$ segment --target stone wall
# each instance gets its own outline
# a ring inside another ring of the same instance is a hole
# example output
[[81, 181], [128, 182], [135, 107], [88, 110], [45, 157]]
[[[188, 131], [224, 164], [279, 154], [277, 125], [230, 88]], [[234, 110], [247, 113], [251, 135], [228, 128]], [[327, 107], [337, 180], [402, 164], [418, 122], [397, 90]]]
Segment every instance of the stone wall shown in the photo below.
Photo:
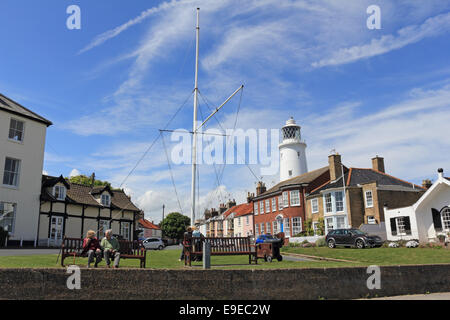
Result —
[[0, 269], [0, 280], [2, 287], [0, 291], [0, 299], [195, 299], [210, 300], [233, 299], [239, 300], [256, 299], [349, 299], [365, 297], [386, 296], [432, 292], [450, 292], [450, 265], [418, 265], [414, 266], [397, 266], [381, 267], [381, 290], [369, 290], [365, 284], [369, 276], [366, 268], [357, 267], [349, 268], [280, 269], [274, 270], [210, 270], [206, 271], [199, 269], [178, 270], [100, 269], [81, 269], [81, 290], [67, 290], [66, 282], [69, 275], [64, 269]]

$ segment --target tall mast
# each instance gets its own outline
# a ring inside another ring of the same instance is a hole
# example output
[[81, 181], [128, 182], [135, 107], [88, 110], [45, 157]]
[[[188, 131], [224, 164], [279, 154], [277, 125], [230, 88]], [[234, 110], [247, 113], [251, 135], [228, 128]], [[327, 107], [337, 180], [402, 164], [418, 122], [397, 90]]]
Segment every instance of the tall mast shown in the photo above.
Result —
[[192, 159], [192, 181], [191, 198], [192, 202], [191, 213], [191, 225], [193, 225], [195, 220], [196, 195], [195, 192], [196, 188], [197, 152], [197, 119], [198, 97], [198, 78], [199, 56], [199, 35], [200, 31], [199, 22], [199, 12], [200, 8], [197, 8], [197, 15], [196, 38], [196, 51], [195, 74], [194, 104], [193, 129], [193, 136]]

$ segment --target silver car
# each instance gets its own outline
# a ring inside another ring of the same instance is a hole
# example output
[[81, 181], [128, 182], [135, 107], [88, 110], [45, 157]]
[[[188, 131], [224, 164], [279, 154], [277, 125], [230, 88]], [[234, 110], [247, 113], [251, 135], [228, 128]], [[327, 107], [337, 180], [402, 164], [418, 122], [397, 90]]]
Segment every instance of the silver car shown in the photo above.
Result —
[[163, 250], [165, 246], [163, 241], [159, 238], [148, 238], [143, 241], [143, 244], [146, 249]]

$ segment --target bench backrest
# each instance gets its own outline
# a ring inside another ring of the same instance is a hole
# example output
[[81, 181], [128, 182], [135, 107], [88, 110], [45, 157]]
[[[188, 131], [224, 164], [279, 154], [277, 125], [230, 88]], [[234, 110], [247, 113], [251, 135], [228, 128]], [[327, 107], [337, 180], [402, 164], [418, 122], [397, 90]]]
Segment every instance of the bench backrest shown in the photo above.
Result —
[[185, 244], [191, 244], [190, 248], [192, 253], [197, 253], [202, 252], [203, 248], [203, 243], [208, 241], [211, 245], [211, 255], [217, 254], [236, 253], [247, 253], [251, 252], [251, 237], [204, 237], [200, 238], [196, 237], [189, 237], [185, 236]]
[[[121, 254], [124, 254], [140, 256], [143, 255], [143, 251], [146, 251], [141, 241], [119, 240], [120, 249], [119, 250]], [[69, 238], [65, 237], [62, 244], [62, 248], [63, 253], [67, 253], [72, 254], [74, 253], [81, 254], [83, 250], [82, 246], [83, 244], [83, 239], [79, 238]]]

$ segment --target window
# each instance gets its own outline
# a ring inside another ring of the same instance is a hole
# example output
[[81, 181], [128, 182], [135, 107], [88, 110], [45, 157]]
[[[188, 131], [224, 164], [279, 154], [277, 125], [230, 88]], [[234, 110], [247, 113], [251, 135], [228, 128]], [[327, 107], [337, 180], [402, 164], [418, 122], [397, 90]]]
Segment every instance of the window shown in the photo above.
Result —
[[58, 186], [54, 186], [53, 192], [53, 196], [58, 200], [65, 200], [66, 196], [66, 188], [64, 186], [60, 186], [56, 185]]
[[254, 202], [254, 211], [255, 215], [258, 215], [259, 211], [258, 213], [258, 203], [256, 202]]
[[342, 191], [337, 191], [339, 192], [335, 192], [335, 200], [336, 210], [337, 212], [341, 212], [344, 211], [343, 193]]
[[246, 219], [246, 225], [249, 225], [249, 217], [247, 214]]
[[19, 141], [21, 142], [23, 141], [24, 123], [23, 121], [15, 120], [16, 119], [11, 119], [10, 124], [9, 134], [8, 138], [15, 141]]
[[296, 217], [292, 218], [292, 232], [294, 236], [301, 232], [302, 230], [302, 228], [301, 217]]
[[286, 190], [285, 193], [284, 191], [282, 195], [283, 199], [283, 207], [287, 207], [289, 206], [288, 197], [288, 193]]
[[313, 226], [314, 236], [320, 235], [319, 222], [313, 222]]
[[267, 222], [266, 225], [266, 233], [270, 234], [271, 233], [271, 229], [270, 222]]
[[345, 228], [345, 217], [336, 217], [336, 219], [337, 229], [341, 229]]
[[319, 209], [318, 204], [318, 200], [316, 197], [315, 199], [311, 199], [310, 204], [311, 202], [311, 209], [312, 213], [318, 213]]
[[290, 205], [293, 206], [299, 206], [300, 204], [300, 197], [299, 190], [294, 190], [290, 191]]
[[372, 190], [371, 192], [370, 190], [365, 192], [366, 208], [370, 208], [373, 207], [373, 199]]
[[266, 199], [268, 200], [265, 200], [265, 211], [266, 213], [270, 213], [270, 199]]
[[276, 199], [275, 197], [271, 199], [272, 205], [272, 212], [275, 212], [277, 208], [276, 203]]
[[326, 193], [324, 197], [325, 203], [325, 212], [328, 213], [329, 213], [333, 211], [332, 204], [332, 198], [331, 193]]
[[326, 221], [327, 231], [330, 230], [334, 229], [333, 218], [327, 218]]
[[278, 225], [277, 221], [273, 221], [272, 225], [273, 227], [273, 233], [274, 235], [278, 233]]
[[278, 210], [283, 210], [283, 200], [282, 196], [279, 196], [278, 199]]
[[110, 224], [109, 220], [100, 220], [99, 223], [99, 229], [98, 236], [99, 234], [99, 239], [103, 238], [105, 235], [105, 231], [109, 229], [110, 228]]
[[3, 184], [5, 185], [14, 186], [18, 187], [19, 178], [20, 164], [20, 160], [18, 160], [10, 158], [6, 158], [5, 163], [4, 169]]
[[400, 235], [398, 236], [407, 235], [411, 235], [410, 218], [406, 216], [402, 216], [404, 217], [391, 218], [391, 229], [392, 235]]
[[264, 205], [263, 201], [260, 201], [260, 210], [259, 208], [260, 214], [264, 214]]
[[122, 222], [121, 225], [121, 234], [126, 240], [130, 240], [130, 223], [128, 222]]
[[110, 206], [110, 195], [106, 194], [102, 194], [101, 197], [101, 203], [102, 205], [107, 207]]
[[242, 226], [241, 225], [241, 217], [238, 217], [238, 227]]
[[7, 231], [11, 233], [14, 233], [15, 218], [16, 210], [16, 204], [8, 203], [4, 202], [0, 202], [0, 227]]
[[290, 220], [289, 218], [285, 218], [284, 221], [284, 230], [285, 236], [289, 237], [290, 235]]
[[444, 209], [441, 214], [442, 218], [442, 225], [444, 229], [449, 230], [450, 230], [450, 208], [448, 207]]
[[292, 170], [289, 170], [288, 172], [289, 176], [292, 176]]
[[264, 223], [261, 223], [261, 234], [265, 234], [265, 227], [264, 229], [265, 225]]
[[259, 236], [260, 232], [259, 231], [259, 224], [256, 224], [255, 227], [255, 235], [258, 236]]

